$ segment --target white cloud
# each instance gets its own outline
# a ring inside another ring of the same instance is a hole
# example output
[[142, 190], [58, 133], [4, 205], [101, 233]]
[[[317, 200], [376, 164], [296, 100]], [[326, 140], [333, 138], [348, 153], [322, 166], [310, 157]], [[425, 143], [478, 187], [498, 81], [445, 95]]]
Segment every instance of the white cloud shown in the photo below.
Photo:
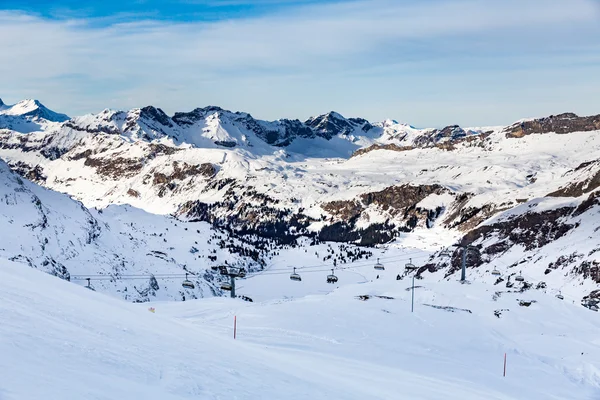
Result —
[[[595, 46], [593, 33], [597, 33], [598, 9], [592, 0], [518, 0], [484, 1], [475, 0], [435, 1], [370, 0], [324, 5], [307, 5], [260, 17], [213, 22], [182, 23], [165, 21], [142, 21], [108, 25], [86, 20], [52, 20], [11, 12], [0, 12], [0, 54], [5, 55], [0, 66], [0, 95], [42, 97], [70, 112], [95, 111], [105, 106], [130, 107], [156, 102], [168, 110], [187, 109], [218, 100], [233, 108], [244, 108], [259, 112], [260, 116], [274, 117], [282, 110], [281, 101], [298, 110], [297, 115], [312, 113], [315, 101], [306, 90], [306, 82], [324, 82], [340, 91], [337, 97], [329, 93], [325, 96], [333, 103], [323, 111], [339, 106], [344, 108], [349, 95], [365, 95], [369, 90], [358, 93], [343, 87], [374, 66], [406, 68], [450, 58], [453, 63], [460, 62], [453, 54], [459, 52], [467, 61], [493, 57], [496, 49], [512, 57], [520, 57], [526, 52], [554, 54], [567, 48], [574, 49], [576, 60], [578, 46]], [[382, 68], [384, 72], [374, 82], [394, 84], [399, 81], [393, 68]], [[363, 115], [373, 114], [365, 98]], [[278, 93], [278, 99], [272, 99], [271, 92]], [[388, 95], [390, 103], [398, 97]], [[434, 77], [441, 71], [432, 71]]]

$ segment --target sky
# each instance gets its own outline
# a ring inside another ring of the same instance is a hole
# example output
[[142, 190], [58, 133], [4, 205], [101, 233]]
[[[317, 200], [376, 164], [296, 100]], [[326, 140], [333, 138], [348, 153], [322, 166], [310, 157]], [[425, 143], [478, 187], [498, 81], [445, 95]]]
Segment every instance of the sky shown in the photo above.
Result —
[[170, 0], [101, 1], [59, 0], [1, 0], [0, 5], [0, 96], [7, 104], [34, 97], [54, 110], [72, 115], [98, 112], [106, 108], [125, 109], [154, 105], [171, 114], [209, 105], [247, 112], [260, 119], [304, 118], [334, 110], [348, 117], [363, 117], [375, 122], [390, 118], [424, 128], [459, 124], [463, 126], [506, 125], [522, 118], [543, 116], [570, 111], [581, 115], [600, 114], [600, 0]]

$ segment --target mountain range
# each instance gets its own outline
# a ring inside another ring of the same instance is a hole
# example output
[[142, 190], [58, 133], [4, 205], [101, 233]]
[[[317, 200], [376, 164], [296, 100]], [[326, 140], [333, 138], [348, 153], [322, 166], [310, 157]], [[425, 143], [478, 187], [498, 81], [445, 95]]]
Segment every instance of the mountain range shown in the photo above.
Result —
[[[6, 258], [27, 260], [29, 265], [66, 277], [80, 260], [69, 255], [74, 252], [105, 260], [116, 254], [130, 256], [128, 274], [164, 270], [168, 267], [154, 256], [138, 260], [137, 255], [160, 251], [173, 259], [179, 274], [199, 259], [186, 255], [197, 240], [187, 243], [185, 232], [203, 230], [201, 253], [207, 261], [212, 251], [222, 251], [217, 261], [208, 261], [193, 271], [200, 276], [225, 260], [257, 270], [269, 267], [269, 256], [295, 248], [334, 243], [336, 258], [366, 246], [381, 254], [400, 248], [415, 248], [429, 252], [432, 257], [418, 265], [418, 276], [442, 280], [454, 278], [460, 269], [461, 246], [468, 244], [479, 249], [466, 257], [470, 277], [503, 285], [519, 275], [541, 287], [570, 292], [591, 309], [598, 301], [600, 230], [600, 116], [580, 117], [572, 113], [522, 120], [508, 126], [465, 128], [453, 124], [441, 129], [422, 129], [390, 120], [376, 123], [331, 112], [306, 120], [261, 121], [244, 112], [233, 112], [212, 106], [169, 115], [152, 106], [126, 111], [105, 110], [100, 113], [71, 118], [53, 111], [34, 100], [25, 100], [9, 107], [0, 101], [0, 156], [14, 172], [2, 166], [6, 200], [19, 193], [13, 213], [4, 216], [23, 228], [22, 238], [31, 231], [55, 230], [28, 247], [16, 242], [4, 249]], [[186, 242], [181, 248], [136, 237], [132, 231], [139, 220], [150, 225], [135, 229], [136, 235], [167, 234], [162, 228], [178, 222], [177, 235], [164, 240]], [[51, 204], [59, 203], [80, 211], [65, 211], [59, 219], [73, 222], [33, 223], [44, 219], [46, 202], [37, 192], [43, 191]], [[57, 230], [77, 236], [73, 249], [58, 242], [54, 253], [42, 249], [46, 240], [63, 237]], [[207, 275], [195, 296], [219, 294], [215, 278]], [[85, 273], [115, 274], [112, 263], [101, 264], [89, 262]], [[213, 234], [237, 248], [237, 253], [207, 244]], [[132, 236], [136, 246], [116, 249], [114, 243], [123, 244], [117, 233]], [[102, 287], [123, 297], [124, 287], [115, 281]], [[149, 294], [136, 287], [136, 294], [125, 298], [144, 302]], [[163, 291], [167, 299], [186, 296], [173, 288]], [[500, 270], [502, 277], [491, 276], [491, 270]]]

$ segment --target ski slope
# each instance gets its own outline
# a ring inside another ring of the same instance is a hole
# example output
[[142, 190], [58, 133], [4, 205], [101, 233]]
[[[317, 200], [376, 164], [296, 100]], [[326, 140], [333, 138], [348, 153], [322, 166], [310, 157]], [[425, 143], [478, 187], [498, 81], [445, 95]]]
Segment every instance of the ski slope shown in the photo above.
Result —
[[[223, 298], [154, 303], [155, 313], [148, 312], [149, 304], [130, 304], [9, 261], [0, 260], [0, 400], [50, 399], [189, 399], [461, 399], [594, 399], [600, 396], [600, 350], [597, 335], [600, 324], [597, 314], [534, 289], [523, 293], [504, 293], [495, 301], [491, 299], [495, 290], [506, 290], [486, 284], [420, 281], [415, 292], [415, 313], [410, 312], [409, 280], [381, 279], [341, 287], [328, 295], [315, 295], [289, 300], [273, 300], [251, 303]], [[464, 311], [448, 312], [425, 304], [471, 309], [471, 313]], [[372, 298], [362, 302], [356, 295], [385, 295], [394, 299]], [[508, 353], [508, 376], [502, 377], [503, 353]], [[233, 315], [238, 319], [238, 339], [232, 339]], [[529, 307], [520, 307], [516, 299], [538, 300]], [[497, 318], [492, 314], [495, 309], [510, 309]]]

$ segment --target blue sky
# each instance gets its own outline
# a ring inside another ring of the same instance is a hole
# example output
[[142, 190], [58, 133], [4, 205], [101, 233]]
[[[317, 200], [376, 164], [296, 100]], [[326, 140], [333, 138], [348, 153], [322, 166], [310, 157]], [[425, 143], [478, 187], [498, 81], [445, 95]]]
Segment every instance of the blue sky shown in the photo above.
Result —
[[295, 7], [301, 5], [332, 3], [337, 1], [317, 0], [139, 0], [129, 1], [109, 0], [103, 1], [55, 0], [3, 0], [0, 4], [4, 10], [18, 10], [36, 14], [49, 18], [61, 19], [78, 18], [102, 19], [96, 22], [107, 24], [117, 21], [127, 21], [151, 18], [152, 19], [178, 21], [211, 21], [260, 15]]
[[2, 0], [0, 8], [0, 51], [5, 61], [0, 64], [0, 97], [6, 102], [15, 102], [23, 98], [37, 98], [53, 109], [73, 115], [99, 111], [105, 108], [127, 109], [153, 104], [171, 113], [211, 104], [252, 113], [257, 118], [272, 119], [283, 117], [304, 119], [311, 115], [335, 110], [347, 116], [361, 116], [374, 121], [391, 118], [418, 126], [442, 126], [456, 123], [466, 126], [508, 124], [517, 119], [572, 111], [581, 114], [600, 114], [598, 94], [600, 87], [600, 8], [597, 0], [349, 0], [329, 1], [307, 0], [190, 0], [168, 1], [156, 0], [85, 2], [70, 0]]

